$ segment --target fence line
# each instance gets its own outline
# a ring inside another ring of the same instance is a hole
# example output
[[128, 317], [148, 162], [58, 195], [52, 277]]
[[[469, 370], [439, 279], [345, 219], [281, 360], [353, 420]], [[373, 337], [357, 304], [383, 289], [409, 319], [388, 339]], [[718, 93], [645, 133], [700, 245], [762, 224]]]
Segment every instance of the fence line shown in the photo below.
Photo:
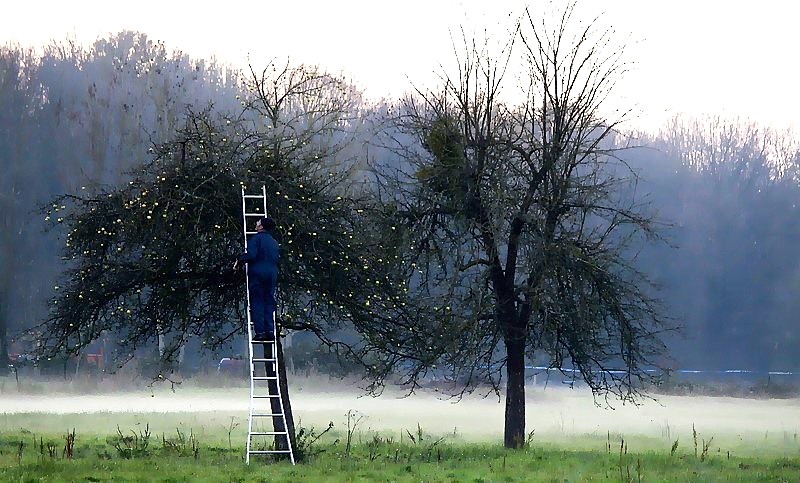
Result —
[[[765, 375], [769, 376], [774, 375], [798, 376], [800, 373], [787, 371], [760, 371], [741, 369], [717, 370], [705, 370], [681, 369], [666, 371], [651, 369], [645, 369], [644, 372], [656, 373], [657, 372], [664, 372], [684, 374], [742, 374]], [[556, 368], [544, 366], [525, 366], [526, 369], [550, 371], [556, 371], [566, 373], [576, 373], [581, 372], [577, 369], [563, 368]], [[624, 374], [628, 371], [620, 370], [604, 370], [603, 372], [611, 374]]]

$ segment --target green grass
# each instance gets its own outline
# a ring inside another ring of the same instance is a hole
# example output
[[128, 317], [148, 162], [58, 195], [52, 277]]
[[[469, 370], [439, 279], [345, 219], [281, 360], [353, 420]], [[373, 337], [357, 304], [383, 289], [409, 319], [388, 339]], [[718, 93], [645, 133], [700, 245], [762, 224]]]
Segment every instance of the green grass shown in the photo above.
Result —
[[[695, 456], [693, 438], [681, 438], [675, 454], [670, 454], [671, 444], [664, 439], [634, 437], [629, 440], [621, 435], [584, 435], [544, 441], [534, 440], [529, 449], [508, 452], [497, 443], [465, 441], [458, 435], [432, 435], [411, 431], [414, 438], [360, 431], [353, 433], [351, 451], [346, 451], [347, 434], [340, 432], [329, 432], [316, 447], [321, 452], [306, 463], [294, 467], [284, 462], [267, 464], [262, 458], [247, 466], [243, 460], [243, 422], [232, 430], [229, 444], [230, 415], [195, 414], [55, 415], [5, 415], [0, 418], [0, 481], [314, 481], [456, 481], [460, 482], [573, 481], [601, 480], [608, 481], [800, 481], [800, 443], [790, 435], [763, 435], [748, 442], [733, 438], [713, 441], [706, 455]], [[68, 424], [75, 425], [76, 435], [73, 457], [69, 458], [63, 453]], [[138, 437], [122, 443], [116, 431], [117, 424], [125, 437]], [[147, 446], [140, 440], [147, 427], [151, 433]], [[702, 453], [703, 435], [698, 435], [698, 452]], [[740, 449], [727, 454], [736, 443]], [[54, 428], [66, 428], [61, 432], [54, 432]], [[752, 452], [741, 451], [751, 445]]]

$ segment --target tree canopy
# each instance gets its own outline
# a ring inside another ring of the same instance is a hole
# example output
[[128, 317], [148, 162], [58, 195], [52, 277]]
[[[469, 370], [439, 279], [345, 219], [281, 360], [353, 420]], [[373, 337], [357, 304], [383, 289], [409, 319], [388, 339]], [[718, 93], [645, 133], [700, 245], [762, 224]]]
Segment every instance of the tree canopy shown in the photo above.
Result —
[[[657, 222], [637, 196], [626, 187], [636, 182], [636, 174], [617, 161], [615, 138], [623, 116], [604, 114], [606, 99], [625, 69], [620, 50], [610, 50], [611, 34], [596, 22], [582, 25], [572, 18], [571, 5], [554, 25], [540, 25], [529, 12], [507, 42], [496, 53], [466, 37], [456, 73], [445, 73], [441, 90], [421, 92], [407, 100], [394, 120], [399, 129], [419, 139], [417, 143], [403, 144], [387, 139], [387, 148], [403, 156], [405, 163], [377, 165], [376, 170], [394, 195], [420, 269], [413, 282], [414, 298], [435, 300], [430, 317], [417, 319], [427, 342], [425, 364], [442, 364], [452, 375], [456, 394], [488, 380], [498, 392], [505, 377], [506, 414], [505, 443], [507, 447], [522, 447], [525, 436], [524, 368], [529, 361], [540, 361], [551, 368], [572, 367], [597, 395], [611, 394], [632, 401], [653, 374], [647, 370], [663, 365], [665, 348], [658, 335], [668, 327], [647, 278], [632, 265], [631, 240], [658, 239]], [[501, 90], [509, 82], [506, 71], [511, 64], [523, 65], [520, 87], [526, 95], [522, 103], [507, 102]]]
[[241, 189], [259, 190], [264, 183], [269, 193], [269, 215], [277, 221], [276, 237], [283, 248], [279, 287], [279, 319], [283, 328], [311, 331], [338, 353], [368, 366], [370, 348], [334, 340], [329, 334], [343, 328], [366, 330], [376, 317], [387, 317], [402, 306], [405, 293], [401, 272], [392, 269], [399, 256], [390, 230], [375, 229], [381, 209], [367, 197], [359, 194], [352, 147], [356, 92], [342, 80], [308, 67], [279, 68], [273, 64], [260, 73], [253, 72], [239, 112], [224, 114], [209, 109], [190, 114], [175, 140], [152, 147], [152, 159], [131, 173], [128, 183], [94, 191], [82, 196], [62, 196], [46, 209], [50, 221], [66, 225], [64, 257], [70, 268], [65, 281], [57, 290], [48, 321], [42, 328], [44, 345], [51, 351], [77, 352], [105, 331], [118, 334], [122, 359], [160, 334], [175, 335], [164, 359], [167, 363], [190, 334], [200, 337], [205, 345], [214, 348], [243, 329], [243, 278], [229, 268], [242, 247]]

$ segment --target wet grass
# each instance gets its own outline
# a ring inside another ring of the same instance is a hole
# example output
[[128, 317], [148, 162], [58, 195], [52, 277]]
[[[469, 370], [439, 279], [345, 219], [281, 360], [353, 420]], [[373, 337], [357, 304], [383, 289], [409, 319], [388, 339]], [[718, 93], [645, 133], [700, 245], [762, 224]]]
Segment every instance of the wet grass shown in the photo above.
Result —
[[[793, 435], [764, 435], [754, 439], [718, 438], [700, 434], [677, 437], [678, 445], [663, 438], [629, 438], [613, 434], [576, 436], [545, 440], [533, 437], [529, 448], [509, 452], [498, 444], [465, 440], [458, 433], [433, 435], [416, 426], [393, 435], [352, 428], [348, 435], [345, 424], [328, 433], [310, 449], [314, 456], [294, 467], [287, 463], [257, 460], [248, 466], [244, 464], [243, 427], [226, 417], [200, 414], [185, 415], [106, 415], [106, 419], [81, 415], [6, 415], [0, 428], [0, 481], [393, 481], [510, 481], [583, 481], [592, 480], [629, 481], [800, 481], [800, 445]], [[75, 424], [74, 442], [68, 435], [72, 428], [58, 432], [41, 429], [61, 427], [69, 423]], [[116, 420], [118, 427], [106, 428]], [[740, 450], [730, 450], [735, 443]]]

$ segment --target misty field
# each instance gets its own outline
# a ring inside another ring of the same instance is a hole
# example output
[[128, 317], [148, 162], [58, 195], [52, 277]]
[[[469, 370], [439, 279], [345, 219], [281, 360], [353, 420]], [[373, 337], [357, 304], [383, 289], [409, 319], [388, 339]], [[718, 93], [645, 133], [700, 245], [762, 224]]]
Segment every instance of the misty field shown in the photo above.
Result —
[[[247, 388], [221, 388], [180, 387], [174, 392], [161, 388], [97, 394], [63, 393], [38, 394], [35, 384], [22, 394], [3, 386], [0, 401], [0, 481], [188, 481], [337, 481], [552, 481], [602, 479], [629, 481], [796, 480], [800, 479], [800, 401], [796, 399], [752, 399], [664, 396], [638, 406], [598, 407], [586, 390], [531, 386], [528, 391], [528, 431], [532, 431], [528, 448], [519, 452], [502, 449], [503, 402], [494, 397], [469, 396], [457, 403], [439, 399], [434, 391], [403, 398], [401, 393], [390, 392], [378, 398], [358, 397], [358, 391], [326, 382], [303, 381], [292, 386], [293, 406], [300, 427], [320, 433], [332, 422], [333, 428], [308, 449], [313, 455], [307, 463], [293, 467], [285, 463], [244, 465], [243, 458], [247, 418]], [[75, 429], [74, 445], [68, 444], [68, 433]]]

